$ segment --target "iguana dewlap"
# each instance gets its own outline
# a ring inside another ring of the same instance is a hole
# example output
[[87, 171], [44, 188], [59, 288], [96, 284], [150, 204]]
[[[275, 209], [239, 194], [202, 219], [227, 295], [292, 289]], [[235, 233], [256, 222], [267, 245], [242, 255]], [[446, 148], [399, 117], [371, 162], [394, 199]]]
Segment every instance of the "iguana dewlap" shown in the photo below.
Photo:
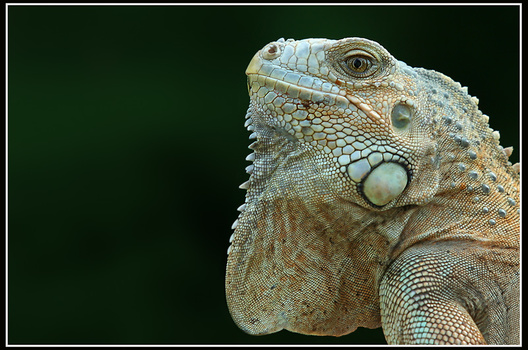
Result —
[[280, 39], [267, 45], [254, 56], [247, 69], [250, 100], [246, 125], [251, 132], [250, 179], [240, 187], [247, 189], [246, 200], [233, 227], [226, 272], [226, 297], [231, 315], [238, 326], [249, 334], [268, 334], [284, 329], [305, 334], [341, 336], [352, 332], [358, 327], [375, 328], [382, 325], [388, 344], [519, 344], [519, 237], [520, 233], [519, 166], [507, 162], [512, 149], [499, 146], [499, 133], [489, 128], [488, 117], [478, 110], [477, 101], [458, 83], [435, 71], [411, 67], [393, 57], [378, 43], [360, 38], [347, 38], [342, 40], [310, 39], [297, 41]]

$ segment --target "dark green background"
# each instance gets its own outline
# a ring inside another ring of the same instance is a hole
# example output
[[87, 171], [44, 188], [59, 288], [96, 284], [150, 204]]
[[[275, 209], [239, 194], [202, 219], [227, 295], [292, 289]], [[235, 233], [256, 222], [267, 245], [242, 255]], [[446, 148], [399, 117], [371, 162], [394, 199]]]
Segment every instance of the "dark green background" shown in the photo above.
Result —
[[244, 71], [254, 53], [269, 42], [281, 37], [292, 38], [361, 36], [378, 41], [396, 57], [411, 65], [438, 70], [469, 87], [469, 93], [479, 98], [482, 111], [490, 116], [491, 127], [501, 131], [503, 146], [515, 145], [512, 161], [518, 161], [519, 129], [519, 7], [301, 6], [197, 7], [104, 7], [12, 6], [8, 7], [8, 250], [9, 258], [8, 339], [10, 344], [31, 343], [146, 343], [155, 344], [204, 343], [384, 343], [382, 331], [361, 329], [341, 338], [304, 336], [287, 332], [258, 337], [246, 335], [231, 321], [224, 298], [224, 275], [230, 228], [245, 194], [236, 187], [248, 178], [244, 170], [249, 134], [243, 126], [248, 101]]

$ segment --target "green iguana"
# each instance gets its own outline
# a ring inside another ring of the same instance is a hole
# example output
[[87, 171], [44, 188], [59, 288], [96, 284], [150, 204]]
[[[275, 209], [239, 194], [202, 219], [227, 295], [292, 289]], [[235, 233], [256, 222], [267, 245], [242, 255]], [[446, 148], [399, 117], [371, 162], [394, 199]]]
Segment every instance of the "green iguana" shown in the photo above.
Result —
[[507, 159], [513, 149], [499, 146], [499, 133], [489, 128], [488, 117], [478, 110], [478, 99], [469, 95], [466, 88], [439, 72], [409, 66], [393, 57], [378, 43], [360, 38], [347, 38], [342, 40], [310, 39], [297, 41], [280, 39], [267, 45], [254, 56], [247, 69], [250, 100], [246, 125], [251, 132], [250, 179], [240, 187], [247, 189], [246, 200], [235, 223], [227, 264], [226, 293], [229, 309], [236, 324], [247, 333], [258, 335], [285, 330], [306, 334], [340, 336], [353, 332], [357, 327], [382, 328], [389, 344], [518, 344], [520, 329], [519, 243], [520, 239], [519, 164], [511, 165]]

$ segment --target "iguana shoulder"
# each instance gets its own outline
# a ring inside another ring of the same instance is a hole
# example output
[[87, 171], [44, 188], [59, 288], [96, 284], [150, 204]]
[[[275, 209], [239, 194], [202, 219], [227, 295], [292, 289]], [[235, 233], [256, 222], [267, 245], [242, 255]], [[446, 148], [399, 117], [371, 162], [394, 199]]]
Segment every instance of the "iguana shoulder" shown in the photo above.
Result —
[[435, 71], [411, 67], [393, 57], [379, 43], [359, 38], [347, 38], [342, 40], [310, 39], [297, 41], [280, 39], [267, 45], [254, 56], [247, 69], [250, 103], [245, 124], [251, 132], [250, 179], [240, 187], [247, 189], [246, 200], [233, 227], [226, 274], [226, 295], [231, 315], [239, 327], [251, 334], [266, 334], [285, 329], [299, 333], [337, 336], [351, 333], [359, 326], [371, 328], [382, 326], [388, 343], [461, 344], [481, 343], [510, 344], [519, 342], [519, 166], [507, 161], [512, 149], [500, 147], [498, 132], [489, 128], [489, 118], [478, 109], [478, 100], [458, 83]]

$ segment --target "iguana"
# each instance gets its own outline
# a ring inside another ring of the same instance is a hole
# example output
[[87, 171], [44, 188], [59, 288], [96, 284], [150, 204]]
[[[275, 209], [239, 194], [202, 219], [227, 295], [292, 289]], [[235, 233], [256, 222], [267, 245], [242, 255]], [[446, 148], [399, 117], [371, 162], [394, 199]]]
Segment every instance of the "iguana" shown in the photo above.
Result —
[[341, 336], [354, 331], [358, 326], [370, 328], [382, 327], [388, 344], [519, 344], [520, 320], [519, 249], [520, 241], [519, 164], [511, 165], [508, 159], [512, 149], [499, 146], [499, 133], [489, 128], [488, 117], [478, 110], [478, 99], [467, 94], [467, 89], [441, 73], [421, 68], [413, 68], [395, 58], [378, 43], [363, 38], [346, 38], [341, 40], [309, 39], [296, 41], [280, 39], [267, 45], [254, 56], [246, 70], [250, 100], [246, 124], [251, 133], [249, 180], [240, 186], [248, 191], [231, 237], [226, 270], [226, 296], [230, 312], [237, 325], [247, 333], [258, 335], [276, 332], [282, 329], [305, 334]]

